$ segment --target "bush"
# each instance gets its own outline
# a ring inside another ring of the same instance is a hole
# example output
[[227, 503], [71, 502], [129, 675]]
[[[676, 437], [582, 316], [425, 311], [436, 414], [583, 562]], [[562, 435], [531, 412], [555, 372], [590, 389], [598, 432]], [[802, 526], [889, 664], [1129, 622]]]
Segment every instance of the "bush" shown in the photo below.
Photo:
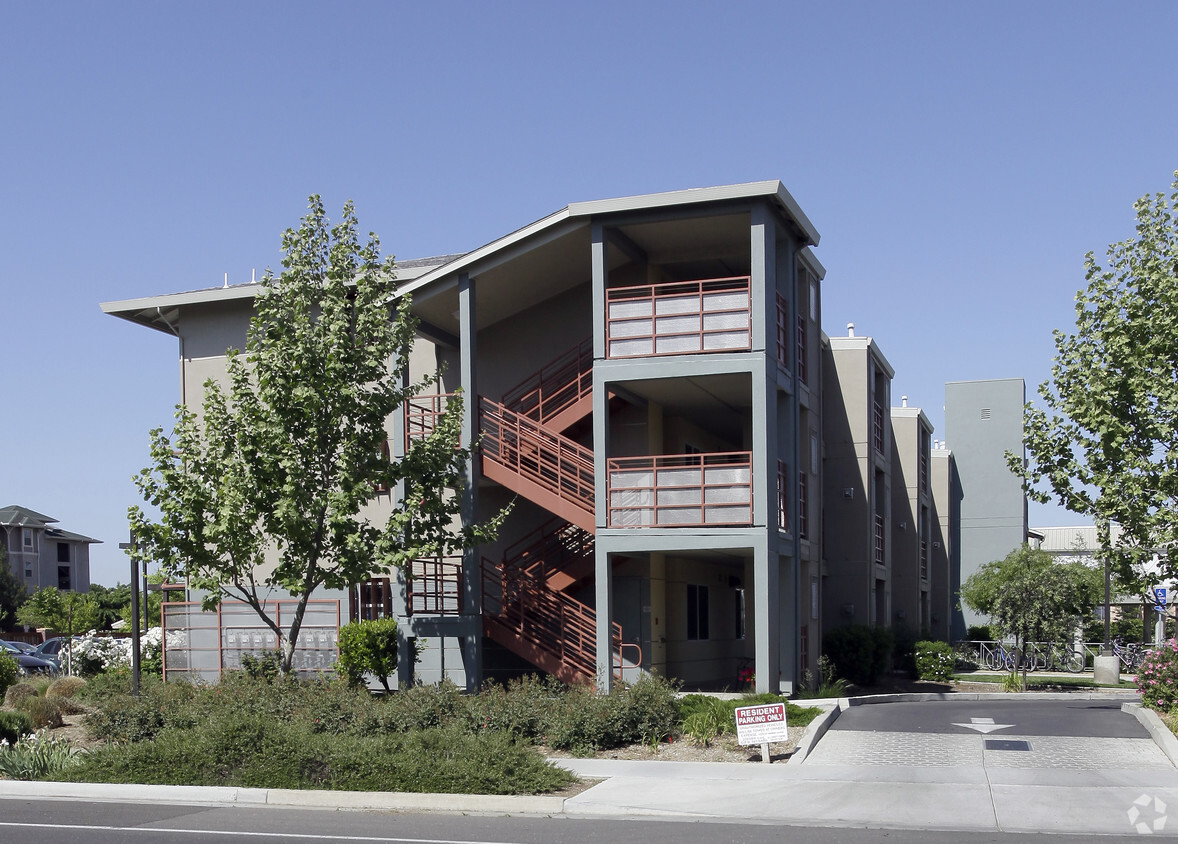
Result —
[[967, 628], [965, 639], [969, 641], [998, 641], [1001, 637], [997, 635], [993, 625], [972, 625]]
[[951, 677], [956, 664], [956, 656], [952, 648], [948, 643], [939, 641], [920, 641], [915, 644], [914, 654], [917, 678], [924, 680], [948, 681]]
[[1168, 711], [1178, 707], [1178, 640], [1172, 639], [1164, 644], [1148, 652], [1139, 666], [1135, 680], [1144, 706], [1161, 711]]
[[679, 700], [679, 714], [681, 721], [681, 731], [688, 735], [690, 722], [697, 723], [696, 716], [703, 714], [705, 723], [715, 720], [720, 722], [719, 734], [735, 733], [735, 708], [770, 703], [786, 702], [787, 723], [793, 726], [806, 726], [820, 713], [819, 709], [811, 707], [802, 707], [771, 693], [745, 695], [735, 699], [722, 699], [700, 694], [689, 694]]
[[15, 709], [19, 707], [20, 701], [30, 697], [36, 697], [38, 693], [37, 689], [31, 684], [27, 682], [21, 682], [11, 686], [6, 690], [3, 703], [5, 707]]
[[9, 687], [15, 685], [19, 680], [20, 676], [20, 669], [18, 661], [12, 656], [5, 652], [0, 652], [0, 697], [4, 696]]
[[339, 633], [339, 653], [338, 666], [340, 673], [355, 685], [363, 685], [365, 673], [371, 673], [379, 680], [386, 692], [390, 691], [388, 679], [397, 668], [398, 658], [397, 623], [395, 617], [354, 622], [341, 627]]
[[54, 728], [64, 725], [61, 708], [57, 700], [47, 698], [39, 696], [28, 696], [21, 699], [17, 706], [18, 710], [28, 715], [35, 729]]
[[26, 713], [14, 710], [0, 710], [0, 743], [6, 743], [13, 746], [23, 736], [34, 732], [32, 721]]
[[545, 733], [546, 711], [550, 703], [564, 694], [567, 687], [553, 677], [541, 678], [535, 675], [527, 675], [510, 681], [507, 687], [497, 684], [490, 683], [476, 696], [467, 699], [465, 713], [468, 729], [474, 732], [482, 730], [494, 730], [504, 732], [522, 739], [535, 740]]
[[893, 639], [891, 630], [863, 625], [850, 625], [833, 629], [824, 636], [823, 652], [830, 659], [839, 675], [858, 685], [872, 685], [887, 668], [892, 651]]
[[46, 691], [44, 696], [51, 698], [71, 699], [83, 688], [87, 685], [86, 680], [78, 677], [62, 677], [53, 681]]

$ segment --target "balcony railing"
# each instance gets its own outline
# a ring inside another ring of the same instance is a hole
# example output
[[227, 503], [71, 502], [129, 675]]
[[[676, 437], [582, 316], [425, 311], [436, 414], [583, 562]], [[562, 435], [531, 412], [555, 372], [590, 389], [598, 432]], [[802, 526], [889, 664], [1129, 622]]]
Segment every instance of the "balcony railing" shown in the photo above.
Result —
[[607, 357], [616, 358], [747, 350], [751, 348], [751, 304], [750, 277], [738, 277], [615, 288], [607, 289]]
[[927, 542], [923, 540], [920, 543], [920, 577], [923, 581], [928, 579], [928, 553]]
[[437, 556], [413, 560], [408, 571], [408, 615], [458, 615], [461, 611], [462, 599], [461, 590], [462, 582], [462, 558], [458, 556]]
[[736, 525], [752, 524], [751, 452], [616, 458], [608, 461], [609, 512], [607, 524], [612, 527]]
[[449, 399], [455, 394], [452, 393], [415, 396], [407, 401], [405, 405], [405, 448], [408, 449], [414, 440], [424, 439], [430, 435], [436, 427], [438, 419], [446, 410]]
[[876, 514], [874, 517], [874, 562], [881, 564], [885, 563], [884, 526], [884, 521], [883, 516]]
[[781, 530], [789, 531], [788, 465], [783, 461], [779, 460], [777, 473], [778, 487], [778, 523]]
[[873, 405], [873, 440], [877, 453], [882, 454], [884, 449], [884, 413], [883, 408], [877, 401]]
[[804, 471], [800, 471], [798, 479], [798, 506], [799, 510], [798, 527], [798, 533], [800, 539], [808, 539], [808, 474]]
[[805, 315], [799, 315], [797, 321], [797, 372], [798, 380], [804, 384], [808, 383], [808, 377], [807, 372], [808, 368], [807, 341], [807, 323]]

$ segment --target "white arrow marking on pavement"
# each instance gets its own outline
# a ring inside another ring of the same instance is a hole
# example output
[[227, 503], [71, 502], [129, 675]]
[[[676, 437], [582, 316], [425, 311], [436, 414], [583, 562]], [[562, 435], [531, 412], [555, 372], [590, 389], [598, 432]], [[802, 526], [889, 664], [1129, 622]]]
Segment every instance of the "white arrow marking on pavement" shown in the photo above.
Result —
[[971, 723], [967, 724], [961, 723], [955, 723], [952, 725], [975, 730], [983, 734], [987, 734], [996, 730], [1009, 728], [1016, 725], [995, 724], [993, 718], [971, 718]]

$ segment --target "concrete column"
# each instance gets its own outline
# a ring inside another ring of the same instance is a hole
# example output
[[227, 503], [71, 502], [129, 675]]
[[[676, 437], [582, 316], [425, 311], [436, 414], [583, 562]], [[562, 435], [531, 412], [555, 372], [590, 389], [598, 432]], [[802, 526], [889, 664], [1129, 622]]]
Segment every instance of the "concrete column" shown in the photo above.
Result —
[[[414, 660], [407, 631], [408, 611], [408, 584], [404, 570], [398, 570], [395, 574], [397, 588], [394, 594], [392, 612], [398, 619], [398, 646], [397, 681], [399, 689], [405, 689], [412, 685]], [[392, 431], [390, 444], [390, 453], [394, 461], [400, 461], [405, 456], [405, 406], [403, 402], [394, 411], [392, 418]], [[399, 506], [405, 499], [405, 483], [402, 479], [392, 489], [392, 500], [395, 506]], [[405, 371], [401, 373], [398, 383], [403, 390], [410, 383], [407, 365]]]
[[666, 633], [667, 629], [666, 606], [666, 557], [663, 553], [651, 552], [649, 567], [651, 624], [650, 661], [650, 671], [667, 677], [667, 654]]
[[[463, 395], [462, 444], [468, 447], [477, 441], [479, 427], [478, 418], [476, 284], [466, 273], [459, 275], [460, 379]], [[478, 548], [466, 550], [463, 556], [463, 614], [470, 618], [481, 618], [480, 562]], [[463, 652], [467, 692], [477, 691], [482, 674], [482, 654], [481, 627], [477, 625], [464, 639]], [[478, 458], [473, 452], [466, 465], [462, 507], [463, 524], [470, 524], [478, 520]]]
[[599, 543], [595, 543], [595, 607], [596, 629], [597, 671], [597, 691], [602, 694], [607, 694], [611, 691], [614, 680], [612, 672], [613, 657], [611, 637], [612, 603], [612, 573], [607, 550]]
[[767, 533], [755, 544], [753, 562], [754, 582], [753, 586], [756, 692], [778, 692], [780, 667], [779, 640], [780, 621], [778, 611], [780, 586], [779, 567], [776, 551], [770, 554]]

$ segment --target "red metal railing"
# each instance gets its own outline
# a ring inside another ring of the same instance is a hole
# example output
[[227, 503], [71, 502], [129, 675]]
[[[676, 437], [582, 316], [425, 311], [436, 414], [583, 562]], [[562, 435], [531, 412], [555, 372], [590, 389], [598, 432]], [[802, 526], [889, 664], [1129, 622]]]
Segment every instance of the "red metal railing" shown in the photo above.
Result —
[[884, 518], [877, 513], [874, 517], [874, 561], [882, 565], [885, 561], [884, 536]]
[[884, 449], [884, 413], [882, 405], [877, 402], [873, 402], [873, 439], [877, 452], [882, 454]]
[[[483, 606], [484, 618], [491, 633], [502, 632], [533, 646], [559, 662], [566, 681], [570, 673], [584, 679], [595, 680], [597, 672], [596, 645], [596, 614], [594, 609], [562, 593], [549, 590], [542, 579], [519, 568], [502, 566], [485, 557], [482, 566]], [[623, 647], [634, 648], [638, 646], [622, 643], [622, 627], [615, 622], [611, 624], [612, 652], [620, 662]], [[620, 666], [616, 663], [613, 670], [618, 673]], [[641, 650], [636, 664], [641, 664]]]
[[594, 558], [595, 544], [593, 535], [582, 529], [559, 518], [553, 518], [504, 549], [502, 557], [504, 566], [514, 566], [545, 581], [552, 575], [591, 564]]
[[533, 420], [483, 397], [480, 401], [482, 439], [479, 447], [484, 460], [493, 461], [590, 514], [594, 513], [595, 497], [593, 452], [571, 439], [543, 427]]
[[411, 563], [407, 579], [408, 615], [456, 615], [462, 612], [462, 556], [438, 556], [416, 559]]
[[435, 428], [439, 417], [446, 412], [448, 401], [454, 394], [450, 393], [415, 396], [405, 403], [405, 448], [409, 448], [413, 440], [423, 439], [429, 436]]
[[349, 603], [349, 617], [351, 621], [382, 619], [392, 615], [392, 580], [388, 577], [378, 577], [356, 584], [351, 591]]
[[731, 525], [752, 524], [751, 452], [722, 453], [618, 458], [608, 460], [608, 524], [612, 527]]
[[542, 423], [558, 414], [592, 394], [593, 338], [588, 338], [547, 365], [504, 394], [502, 404], [512, 410]]
[[750, 278], [746, 276], [607, 289], [607, 357], [616, 358], [725, 351], [743, 351], [751, 348], [751, 297]]
[[779, 291], [776, 295], [776, 323], [777, 359], [779, 366], [783, 369], [788, 370], [788, 354], [789, 336], [788, 327], [789, 323], [788, 316], [788, 301]]
[[804, 539], [808, 539], [808, 474], [804, 471], [800, 471], [798, 478], [798, 506], [799, 510], [798, 527], [799, 538]]
[[788, 466], [784, 461], [779, 460], [777, 473], [778, 511], [778, 521], [780, 529], [789, 531]]
[[928, 443], [922, 439], [920, 444], [919, 473], [919, 491], [926, 494], [928, 490], [928, 476], [929, 460]]
[[808, 383], [807, 378], [807, 373], [808, 369], [807, 364], [808, 359], [807, 350], [807, 323], [805, 315], [799, 315], [797, 321], [797, 372], [798, 380], [804, 384]]
[[922, 539], [920, 543], [920, 577], [923, 581], [928, 579], [928, 559], [927, 542]]

